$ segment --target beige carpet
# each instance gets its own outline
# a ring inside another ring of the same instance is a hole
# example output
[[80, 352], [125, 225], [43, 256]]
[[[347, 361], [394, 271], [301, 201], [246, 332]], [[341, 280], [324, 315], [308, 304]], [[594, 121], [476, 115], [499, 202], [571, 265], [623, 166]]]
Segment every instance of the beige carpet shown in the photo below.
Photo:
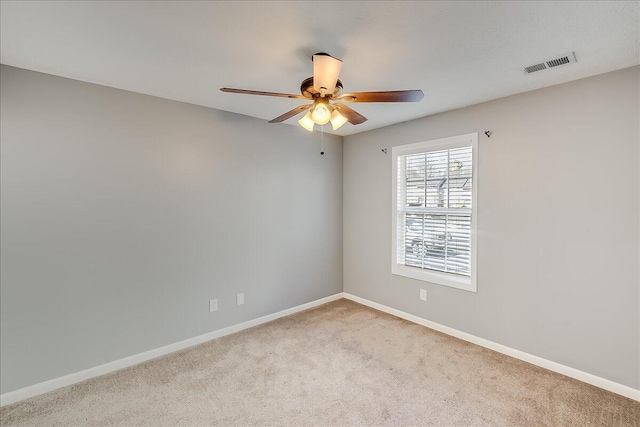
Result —
[[0, 414], [0, 425], [71, 425], [151, 425], [332, 425], [539, 426], [640, 426], [640, 403], [374, 310], [346, 300], [342, 300], [107, 375], [2, 408]]

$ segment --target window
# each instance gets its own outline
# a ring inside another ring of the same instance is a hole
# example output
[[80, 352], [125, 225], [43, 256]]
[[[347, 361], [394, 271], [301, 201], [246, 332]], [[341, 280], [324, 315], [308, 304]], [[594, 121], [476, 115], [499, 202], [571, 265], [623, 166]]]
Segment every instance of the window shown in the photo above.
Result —
[[476, 267], [477, 149], [477, 133], [393, 147], [393, 200], [392, 273], [412, 278], [476, 292]]

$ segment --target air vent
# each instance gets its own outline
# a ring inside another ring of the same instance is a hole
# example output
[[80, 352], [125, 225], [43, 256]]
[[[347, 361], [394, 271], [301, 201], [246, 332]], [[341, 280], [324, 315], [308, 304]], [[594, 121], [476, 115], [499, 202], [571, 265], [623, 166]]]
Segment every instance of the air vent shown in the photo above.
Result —
[[544, 63], [536, 64], [536, 65], [529, 66], [524, 69], [526, 73], [530, 73], [546, 69], [547, 67]]
[[550, 60], [537, 64], [529, 66], [524, 68], [524, 72], [528, 74], [531, 73], [567, 64], [576, 62], [576, 60], [574, 52], [567, 53], [569, 54], [562, 55], [554, 59]]

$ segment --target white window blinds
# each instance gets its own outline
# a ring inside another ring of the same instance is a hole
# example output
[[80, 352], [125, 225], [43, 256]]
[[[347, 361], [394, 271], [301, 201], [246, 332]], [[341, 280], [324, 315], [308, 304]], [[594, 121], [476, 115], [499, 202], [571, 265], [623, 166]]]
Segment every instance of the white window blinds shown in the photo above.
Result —
[[439, 144], [421, 149], [408, 149], [409, 154], [395, 154], [396, 187], [395, 220], [395, 263], [403, 267], [453, 274], [468, 281], [472, 273], [473, 246], [472, 246], [474, 186], [473, 144], [470, 140], [467, 144], [458, 142], [447, 145]]

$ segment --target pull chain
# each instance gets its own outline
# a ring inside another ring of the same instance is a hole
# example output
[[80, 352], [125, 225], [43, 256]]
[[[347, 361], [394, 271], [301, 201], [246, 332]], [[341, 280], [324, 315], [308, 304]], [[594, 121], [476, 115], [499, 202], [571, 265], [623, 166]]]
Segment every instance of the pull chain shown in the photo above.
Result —
[[323, 139], [324, 133], [324, 125], [321, 125], [321, 150], [320, 154], [323, 155], [324, 155], [324, 137]]

